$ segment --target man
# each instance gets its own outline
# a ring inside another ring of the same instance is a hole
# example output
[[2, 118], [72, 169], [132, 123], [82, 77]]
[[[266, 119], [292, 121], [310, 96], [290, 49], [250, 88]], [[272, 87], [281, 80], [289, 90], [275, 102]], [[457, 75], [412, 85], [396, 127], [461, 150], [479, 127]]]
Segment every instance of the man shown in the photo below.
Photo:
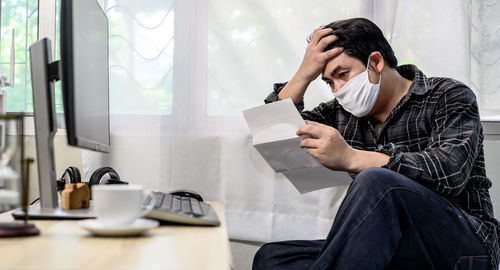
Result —
[[[297, 135], [309, 135], [300, 145], [327, 168], [357, 174], [349, 188], [326, 239], [313, 241], [289, 241], [265, 244], [255, 255], [253, 269], [493, 269], [498, 268], [499, 248], [498, 244], [499, 222], [495, 219], [488, 190], [492, 185], [485, 172], [482, 128], [474, 94], [467, 86], [450, 78], [428, 78], [414, 65], [397, 66], [397, 60], [390, 46], [379, 28], [368, 19], [356, 18], [332, 23], [313, 32], [300, 68], [288, 83], [275, 85], [274, 92], [267, 97], [266, 103], [288, 98], [293, 100], [308, 125], [297, 130]], [[321, 104], [311, 111], [303, 111], [303, 96], [310, 82], [320, 76], [330, 86], [335, 99]]]

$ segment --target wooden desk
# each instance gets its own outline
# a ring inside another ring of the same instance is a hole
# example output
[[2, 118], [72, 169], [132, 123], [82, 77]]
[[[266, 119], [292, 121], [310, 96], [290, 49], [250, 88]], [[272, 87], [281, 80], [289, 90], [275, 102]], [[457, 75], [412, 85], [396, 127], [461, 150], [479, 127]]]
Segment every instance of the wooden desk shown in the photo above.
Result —
[[[211, 202], [221, 222], [221, 227], [207, 227], [164, 225], [151, 230], [142, 237], [132, 237], [110, 238], [94, 237], [75, 223], [78, 221], [38, 221], [32, 220], [41, 232], [40, 236], [22, 238], [0, 238], [0, 269], [123, 269], [171, 269], [175, 270], [194, 269], [231, 269], [231, 259], [223, 206], [222, 202]], [[13, 220], [12, 215], [8, 212], [0, 215], [0, 222], [9, 222]]]

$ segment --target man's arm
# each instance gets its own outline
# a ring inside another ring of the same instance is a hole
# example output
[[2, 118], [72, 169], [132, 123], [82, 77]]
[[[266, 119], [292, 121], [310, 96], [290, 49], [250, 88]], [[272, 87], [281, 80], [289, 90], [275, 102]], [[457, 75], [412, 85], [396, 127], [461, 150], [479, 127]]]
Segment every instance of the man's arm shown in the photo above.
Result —
[[461, 193], [466, 186], [471, 171], [478, 154], [483, 137], [478, 108], [474, 94], [467, 86], [454, 83], [453, 88], [449, 89], [442, 94], [436, 104], [433, 118], [430, 123], [432, 130], [430, 142], [426, 148], [418, 152], [402, 152], [400, 146], [389, 144], [380, 151], [391, 156], [389, 162], [384, 166], [415, 180], [432, 189], [439, 194], [450, 196], [455, 196]]
[[348, 145], [338, 131], [333, 127], [311, 121], [307, 121], [307, 125], [300, 128], [297, 132], [297, 136], [306, 135], [310, 137], [302, 140], [300, 146], [306, 149], [307, 152], [318, 160], [323, 165], [333, 170], [339, 170], [357, 174], [365, 169], [372, 167], [380, 167], [388, 163], [390, 157], [386, 154], [355, 149]]
[[306, 148], [307, 152], [316, 158], [322, 164], [331, 169], [357, 173], [369, 167], [386, 167], [424, 184], [439, 194], [454, 196], [460, 193], [465, 187], [482, 139], [482, 129], [475, 97], [471, 90], [464, 86], [457, 86], [454, 88], [444, 92], [435, 106], [436, 110], [433, 119], [430, 123], [432, 127], [431, 142], [426, 148], [418, 152], [402, 152], [401, 147], [391, 143], [376, 152], [365, 151], [354, 149], [347, 144], [336, 129], [318, 123], [308, 122], [308, 125], [299, 129], [296, 135], [307, 135], [311, 137], [302, 140], [300, 146]]

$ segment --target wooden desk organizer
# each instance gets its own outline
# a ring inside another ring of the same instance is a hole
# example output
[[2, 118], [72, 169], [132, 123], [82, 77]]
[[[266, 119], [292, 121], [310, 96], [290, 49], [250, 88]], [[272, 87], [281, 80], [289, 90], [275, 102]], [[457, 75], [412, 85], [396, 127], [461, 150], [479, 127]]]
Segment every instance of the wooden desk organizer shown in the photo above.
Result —
[[65, 188], [62, 192], [62, 201], [61, 205], [62, 209], [73, 209], [88, 208], [90, 200], [90, 190], [88, 186], [84, 183], [73, 183], [71, 184], [65, 184]]

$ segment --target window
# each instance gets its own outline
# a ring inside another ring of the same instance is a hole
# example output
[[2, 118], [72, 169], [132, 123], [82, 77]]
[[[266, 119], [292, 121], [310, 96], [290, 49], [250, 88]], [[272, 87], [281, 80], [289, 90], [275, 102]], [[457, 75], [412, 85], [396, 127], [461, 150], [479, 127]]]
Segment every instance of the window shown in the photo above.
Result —
[[[285, 0], [273, 1], [239, 1], [209, 0], [208, 5], [208, 47], [207, 90], [207, 116], [241, 115], [241, 110], [253, 106], [262, 104], [264, 99], [272, 90], [273, 83], [287, 81], [295, 73], [301, 62], [307, 44], [306, 37], [312, 30], [329, 21], [319, 20], [317, 18], [332, 18], [339, 19], [360, 16], [368, 17], [372, 14], [362, 8], [361, 2], [335, 1], [328, 2], [315, 0], [304, 2], [290, 2]], [[308, 91], [306, 95], [306, 105], [308, 109], [322, 101], [332, 98], [329, 89], [316, 80], [311, 86], [318, 91], [311, 95]], [[299, 38], [297, 33], [304, 33]]]
[[[105, 1], [99, 1], [104, 8], [109, 20], [110, 92], [111, 112], [122, 114], [172, 114], [172, 108], [174, 29], [173, 1]], [[11, 1], [2, 1], [2, 12], [1, 29], [2, 39], [0, 43], [0, 64], [5, 75], [9, 73], [10, 47], [10, 32], [12, 28], [16, 29], [15, 45], [16, 49], [15, 84], [14, 89], [8, 88], [7, 112], [33, 112], [32, 94], [29, 65], [29, 46], [37, 40], [38, 0], [13, 0]], [[55, 42], [51, 42], [55, 50], [54, 60], [60, 59], [59, 36], [59, 16], [60, 0], [56, 0]], [[59, 81], [55, 86], [56, 100], [56, 112], [63, 112], [62, 103], [61, 86]]]
[[[1, 11], [1, 24], [0, 28], [1, 32], [0, 49], [0, 64], [4, 75], [9, 74], [10, 49], [11, 45], [11, 31], [15, 28], [15, 37], [14, 41], [15, 47], [15, 88], [7, 88], [7, 112], [31, 112], [33, 111], [28, 48], [30, 44], [37, 40], [38, 0], [12, 0], [10, 1], [1, 1], [2, 6]], [[8, 78], [9, 82], [12, 79]]]
[[[165, 1], [153, 0], [137, 1], [97, 0], [104, 8], [109, 19], [110, 92], [111, 112], [116, 114], [137, 114], [172, 115], [174, 106], [190, 104], [175, 92], [195, 91], [191, 95], [204, 98], [203, 114], [209, 116], [231, 116], [240, 115], [241, 110], [262, 103], [262, 99], [271, 91], [272, 82], [289, 80], [300, 64], [305, 46], [305, 39], [295, 33], [307, 33], [319, 24], [329, 22], [319, 18], [341, 19], [361, 16], [374, 19], [378, 23], [388, 19], [390, 27], [383, 27], [401, 63], [415, 63], [430, 76], [448, 76], [461, 80], [470, 85], [477, 95], [483, 119], [496, 120], [500, 119], [498, 107], [499, 83], [497, 73], [499, 67], [500, 17], [496, 16], [500, 8], [498, 2], [464, 1], [445, 1], [437, 4], [432, 1], [399, 1], [387, 5], [384, 1], [373, 6], [373, 1], [325, 1], [313, 0], [306, 3], [281, 0], [271, 1], [235, 1], [213, 0]], [[7, 75], [10, 50], [10, 29], [16, 28], [16, 83], [13, 89], [8, 89], [8, 112], [32, 112], [31, 84], [27, 48], [37, 37], [38, 0], [11, 0], [2, 2], [2, 11], [0, 51], [0, 66]], [[311, 87], [320, 90], [311, 96], [306, 95], [306, 107], [331, 98], [329, 90], [320, 83]], [[174, 57], [177, 76], [182, 72], [183, 80], [189, 77], [190, 82], [174, 86]], [[56, 86], [56, 110], [62, 112], [60, 82]], [[58, 18], [56, 18], [55, 59], [59, 59]], [[174, 24], [181, 30], [175, 41], [177, 48], [174, 56]], [[442, 10], [451, 9], [456, 16], [441, 17]], [[174, 18], [174, 5], [180, 7], [178, 17]], [[55, 1], [58, 9], [61, 0], [39, 0], [43, 2]], [[193, 70], [197, 70], [195, 75], [183, 75]], [[204, 70], [198, 69], [195, 65], [204, 65]], [[414, 20], [421, 17], [427, 20]]]
[[164, 115], [172, 114], [173, 90], [174, 28], [174, 1], [126, 1], [104, 0], [103, 5], [109, 20], [110, 108], [111, 113], [120, 114], [137, 114]]

